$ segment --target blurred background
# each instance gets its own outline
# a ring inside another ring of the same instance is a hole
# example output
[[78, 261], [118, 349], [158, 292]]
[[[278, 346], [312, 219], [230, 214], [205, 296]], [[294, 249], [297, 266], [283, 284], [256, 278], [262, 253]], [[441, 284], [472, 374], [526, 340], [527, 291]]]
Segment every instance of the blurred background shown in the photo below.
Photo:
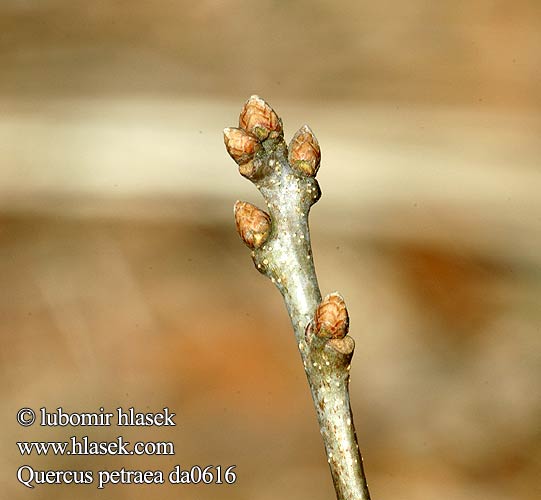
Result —
[[[314, 129], [324, 153], [319, 178], [324, 196], [310, 214], [314, 255], [323, 294], [337, 289], [346, 297], [357, 347], [352, 368], [351, 397], [373, 499], [524, 500], [540, 498], [541, 434], [541, 168], [541, 4], [536, 0], [380, 1], [141, 1], [2, 0], [0, 7], [0, 354], [3, 453], [0, 480], [8, 498], [119, 499], [330, 499], [334, 493], [304, 373], [282, 299], [272, 284], [256, 272], [234, 226], [231, 207], [237, 198], [263, 205], [254, 187], [239, 175], [223, 147], [222, 128], [236, 125], [242, 104], [254, 92], [267, 99], [283, 118], [287, 140], [305, 121]], [[39, 469], [167, 469], [175, 465], [237, 465], [238, 482], [231, 486], [114, 486], [99, 492], [94, 486], [42, 486], [30, 491], [16, 482], [16, 468], [25, 463]], [[20, 428], [15, 421], [15, 411], [24, 406], [83, 411], [134, 407], [153, 412], [167, 406], [177, 413], [177, 428], [118, 429]], [[22, 440], [63, 440], [74, 434], [94, 439], [171, 440], [177, 445], [175, 457], [20, 457], [14, 442]]]

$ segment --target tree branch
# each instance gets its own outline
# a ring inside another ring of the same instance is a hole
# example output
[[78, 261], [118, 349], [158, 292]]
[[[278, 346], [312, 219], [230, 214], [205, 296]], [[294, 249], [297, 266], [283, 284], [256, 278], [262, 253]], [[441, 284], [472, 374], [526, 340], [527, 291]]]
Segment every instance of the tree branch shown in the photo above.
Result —
[[308, 216], [311, 206], [318, 201], [321, 193], [315, 177], [320, 164], [320, 149], [316, 138], [308, 126], [303, 126], [294, 136], [288, 148], [284, 140], [281, 120], [268, 104], [257, 96], [252, 96], [245, 104], [239, 119], [239, 128], [225, 128], [224, 139], [228, 152], [238, 164], [240, 173], [252, 181], [265, 198], [270, 215], [248, 203], [238, 201], [235, 205], [235, 218], [238, 232], [244, 241], [252, 250], [251, 254], [257, 269], [276, 285], [284, 298], [293, 327], [313, 398], [338, 500], [370, 500], [354, 427], [348, 391], [350, 364], [354, 349], [354, 341], [348, 334], [349, 319], [344, 301], [338, 293], [329, 294], [322, 300], [313, 263], [308, 222]]

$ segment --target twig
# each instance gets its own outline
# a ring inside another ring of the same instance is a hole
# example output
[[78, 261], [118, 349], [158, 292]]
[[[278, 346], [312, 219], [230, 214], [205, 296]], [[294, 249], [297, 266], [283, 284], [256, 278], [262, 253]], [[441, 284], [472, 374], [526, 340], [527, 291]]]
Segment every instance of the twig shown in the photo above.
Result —
[[349, 319], [344, 301], [338, 293], [329, 294], [322, 300], [313, 263], [308, 222], [308, 214], [311, 207], [320, 197], [320, 188], [315, 178], [320, 162], [320, 149], [316, 138], [308, 126], [304, 125], [294, 136], [288, 148], [284, 140], [281, 120], [268, 104], [258, 96], [252, 96], [245, 104], [239, 119], [239, 128], [225, 128], [224, 137], [227, 150], [239, 166], [240, 173], [252, 181], [265, 198], [270, 215], [249, 203], [238, 201], [234, 210], [237, 229], [244, 242], [252, 249], [252, 258], [258, 270], [272, 280], [283, 295], [296, 337], [314, 402], [338, 500], [369, 500], [369, 495], [354, 427], [348, 391], [350, 362], [354, 351], [354, 340], [348, 336]]

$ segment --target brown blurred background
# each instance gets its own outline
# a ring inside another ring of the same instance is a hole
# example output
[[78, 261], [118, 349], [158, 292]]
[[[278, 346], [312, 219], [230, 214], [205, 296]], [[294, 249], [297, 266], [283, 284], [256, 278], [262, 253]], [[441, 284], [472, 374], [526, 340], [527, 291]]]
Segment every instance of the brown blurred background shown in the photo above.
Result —
[[[284, 2], [3, 0], [0, 6], [0, 288], [2, 429], [2, 489], [6, 498], [217, 499], [330, 499], [334, 494], [304, 374], [282, 300], [275, 288], [253, 269], [248, 252], [235, 233], [231, 209], [236, 198], [262, 203], [254, 187], [240, 177], [223, 147], [221, 129], [235, 125], [242, 104], [253, 92], [265, 97], [283, 118], [287, 137], [306, 121], [315, 130], [324, 154], [319, 177], [324, 196], [311, 215], [314, 254], [323, 293], [339, 289], [348, 301], [357, 348], [352, 371], [352, 401], [373, 499], [540, 499], [541, 433], [541, 195], [541, 4], [536, 0]], [[93, 486], [40, 486], [31, 492], [16, 482], [15, 470], [24, 463], [39, 469], [167, 469], [175, 465], [237, 464], [238, 482], [233, 486], [118, 486], [99, 491]], [[168, 406], [177, 413], [175, 429], [24, 429], [15, 424], [15, 412], [23, 406], [80, 411], [134, 406], [146, 412]], [[19, 440], [63, 440], [74, 434], [112, 440], [121, 433], [130, 440], [173, 440], [176, 457], [20, 457], [14, 443]]]

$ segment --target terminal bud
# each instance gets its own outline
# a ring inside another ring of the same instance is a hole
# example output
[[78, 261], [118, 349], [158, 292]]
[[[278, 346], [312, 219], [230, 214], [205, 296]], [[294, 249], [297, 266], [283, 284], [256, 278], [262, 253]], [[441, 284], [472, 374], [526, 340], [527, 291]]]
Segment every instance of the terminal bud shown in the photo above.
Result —
[[280, 119], [273, 109], [262, 99], [256, 95], [252, 95], [245, 104], [241, 112], [239, 119], [239, 127], [252, 134], [260, 140], [264, 140], [269, 137], [277, 137], [282, 134], [282, 124]]

